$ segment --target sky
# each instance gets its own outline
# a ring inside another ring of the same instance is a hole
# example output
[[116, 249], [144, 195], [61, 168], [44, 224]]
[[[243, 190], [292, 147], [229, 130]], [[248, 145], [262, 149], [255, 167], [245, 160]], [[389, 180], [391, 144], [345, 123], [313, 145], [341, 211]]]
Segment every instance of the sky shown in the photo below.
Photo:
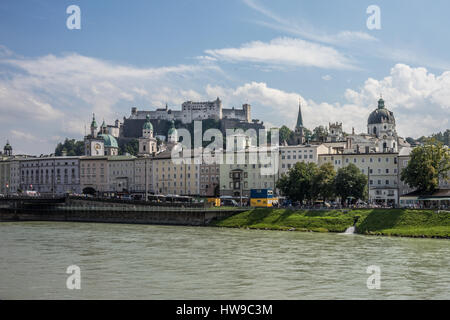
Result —
[[[421, 1], [417, 0], [338, 0], [291, 0], [276, 1], [258, 0], [94, 0], [30, 0], [26, 1], [2, 0], [0, 4], [0, 145], [9, 140], [16, 154], [48, 154], [53, 152], [56, 144], [66, 138], [82, 139], [94, 112], [98, 121], [112, 124], [114, 120], [129, 116], [132, 106], [142, 110], [152, 110], [168, 105], [170, 109], [179, 110], [183, 101], [210, 101], [220, 97], [225, 108], [240, 108], [245, 102], [252, 105], [252, 118], [262, 120], [267, 127], [295, 126], [299, 100], [302, 104], [304, 125], [310, 129], [333, 122], [342, 122], [345, 131], [366, 132], [368, 114], [376, 108], [378, 99], [382, 94], [388, 109], [394, 112], [399, 136], [416, 138], [448, 129], [450, 114], [450, 43], [448, 39], [450, 2], [446, 0]], [[80, 29], [69, 29], [67, 7], [77, 5], [80, 9]], [[368, 28], [367, 21], [373, 14], [366, 11], [373, 4], [380, 9], [380, 29]]]

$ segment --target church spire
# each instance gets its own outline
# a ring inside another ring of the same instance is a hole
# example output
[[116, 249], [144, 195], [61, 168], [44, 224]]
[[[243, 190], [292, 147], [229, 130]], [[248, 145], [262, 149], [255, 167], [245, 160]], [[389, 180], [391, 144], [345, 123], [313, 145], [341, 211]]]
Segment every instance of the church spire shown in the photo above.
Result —
[[303, 127], [303, 123], [301, 107], [301, 99], [299, 99], [299, 110], [297, 120], [296, 128], [301, 128]]

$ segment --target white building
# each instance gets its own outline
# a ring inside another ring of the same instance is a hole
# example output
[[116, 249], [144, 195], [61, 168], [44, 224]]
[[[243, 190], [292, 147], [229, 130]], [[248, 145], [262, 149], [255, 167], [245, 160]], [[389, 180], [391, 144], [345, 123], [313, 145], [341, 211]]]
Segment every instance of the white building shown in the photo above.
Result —
[[279, 149], [280, 156], [279, 157], [279, 176], [287, 173], [296, 163], [301, 162], [310, 163], [310, 162], [318, 164], [319, 159], [319, 155], [323, 154], [327, 154], [333, 152], [331, 148], [326, 147], [326, 146], [322, 144], [320, 145], [309, 145], [287, 146], [280, 146]]
[[[12, 186], [14, 189], [18, 181], [18, 188], [24, 191], [30, 190], [35, 191], [45, 195], [62, 195], [66, 193], [81, 193], [80, 176], [79, 167], [80, 169], [80, 157], [40, 157], [38, 158], [31, 158], [21, 159], [14, 163], [11, 172], [13, 176]], [[20, 176], [17, 182], [17, 168]], [[17, 167], [17, 163], [20, 165]]]
[[173, 121], [178, 120], [185, 124], [198, 120], [214, 119], [218, 120], [225, 119], [236, 119], [250, 123], [251, 121], [251, 106], [248, 104], [244, 104], [241, 109], [237, 109], [233, 108], [229, 109], [223, 109], [222, 102], [218, 97], [215, 101], [198, 102], [188, 101], [183, 103], [180, 110], [170, 110], [167, 105], [163, 108], [159, 108], [153, 111], [139, 111], [135, 106], [131, 110], [131, 116], [127, 119], [146, 119], [147, 115], [152, 120], [162, 120]]
[[333, 165], [336, 171], [341, 168], [348, 166], [350, 164], [354, 164], [363, 174], [367, 175], [369, 184], [369, 200], [371, 203], [388, 204], [398, 204], [399, 189], [398, 158], [398, 153], [355, 153], [353, 154], [348, 153], [344, 154], [323, 154], [319, 155], [319, 166], [325, 163], [329, 163]]

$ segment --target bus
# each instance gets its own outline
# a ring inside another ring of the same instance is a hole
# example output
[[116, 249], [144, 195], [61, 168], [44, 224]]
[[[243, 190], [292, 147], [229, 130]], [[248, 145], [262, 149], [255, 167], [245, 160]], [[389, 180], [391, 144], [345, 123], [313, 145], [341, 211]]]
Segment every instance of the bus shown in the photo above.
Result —
[[250, 204], [251, 207], [271, 207], [274, 205], [278, 203], [278, 199], [274, 197], [274, 194], [272, 189], [251, 189]]

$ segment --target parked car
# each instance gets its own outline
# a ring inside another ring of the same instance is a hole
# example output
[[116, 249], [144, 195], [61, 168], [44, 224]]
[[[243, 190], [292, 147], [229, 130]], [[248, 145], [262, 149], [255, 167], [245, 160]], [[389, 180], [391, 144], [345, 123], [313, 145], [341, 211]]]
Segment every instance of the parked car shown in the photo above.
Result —
[[233, 199], [221, 199], [221, 206], [230, 206], [237, 207], [240, 205]]

